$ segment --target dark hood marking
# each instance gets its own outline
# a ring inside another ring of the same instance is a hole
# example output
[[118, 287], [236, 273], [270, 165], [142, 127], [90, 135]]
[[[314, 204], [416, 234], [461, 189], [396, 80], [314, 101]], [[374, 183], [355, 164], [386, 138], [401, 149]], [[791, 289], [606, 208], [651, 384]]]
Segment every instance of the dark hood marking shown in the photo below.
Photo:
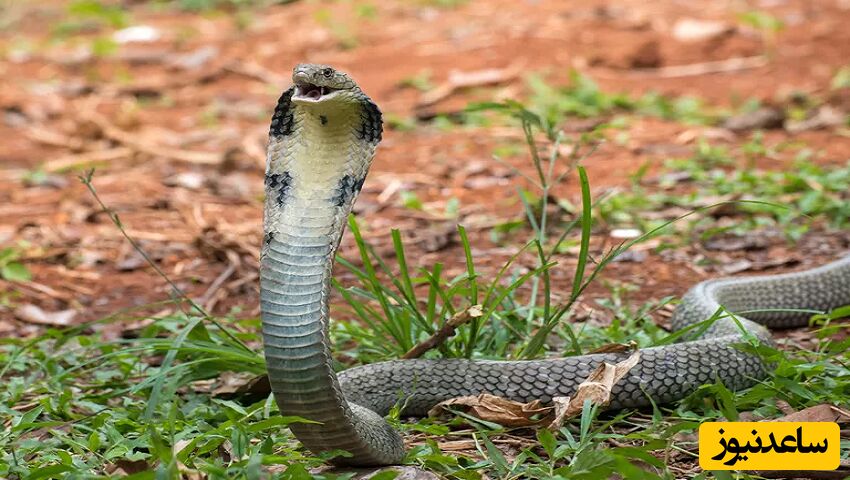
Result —
[[345, 175], [340, 180], [334, 196], [331, 200], [336, 207], [341, 207], [351, 202], [361, 190], [365, 180], [365, 176], [356, 180], [352, 175]]
[[291, 99], [295, 91], [295, 85], [285, 91], [279, 99], [271, 120], [270, 132], [270, 136], [285, 136], [291, 134], [293, 130], [294, 122]]
[[376, 104], [367, 97], [362, 102], [363, 107], [361, 113], [361, 124], [356, 131], [358, 138], [370, 143], [378, 143], [382, 138], [382, 114]]
[[265, 182], [269, 196], [273, 195], [276, 202], [281, 207], [285, 202], [287, 194], [292, 182], [292, 178], [288, 171], [281, 174], [274, 173], [266, 175]]

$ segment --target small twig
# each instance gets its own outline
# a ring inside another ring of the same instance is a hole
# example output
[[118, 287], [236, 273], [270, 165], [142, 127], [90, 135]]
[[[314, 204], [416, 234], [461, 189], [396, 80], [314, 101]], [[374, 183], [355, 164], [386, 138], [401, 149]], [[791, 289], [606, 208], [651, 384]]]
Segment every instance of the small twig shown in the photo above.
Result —
[[184, 299], [203, 316], [208, 316], [201, 306], [196, 303], [177, 286], [159, 267], [141, 247], [128, 233], [125, 229], [117, 214], [104, 204], [91, 181], [94, 174], [94, 169], [90, 169], [85, 175], [78, 176], [80, 180], [87, 188], [101, 208], [103, 212], [107, 214], [112, 222], [117, 227], [124, 237], [130, 244], [156, 272], [160, 276], [169, 284], [177, 296]]
[[43, 166], [44, 171], [49, 172], [60, 172], [78, 166], [110, 161], [116, 160], [132, 156], [133, 152], [130, 148], [122, 147], [118, 147], [110, 149], [86, 152], [64, 156], [57, 159], [46, 162]]
[[227, 267], [213, 282], [204, 294], [199, 301], [209, 310], [212, 310], [217, 302], [214, 297], [219, 290], [224, 284], [236, 271], [236, 265], [233, 263], [228, 263]]
[[[51, 299], [58, 299], [68, 303], [72, 302], [75, 296], [62, 292], [60, 292], [48, 286], [30, 280], [18, 282], [17, 286], [28, 288], [36, 292], [46, 295]], [[6, 282], [0, 282], [1, 284]]]
[[47, 145], [61, 147], [77, 151], [82, 150], [85, 146], [84, 141], [79, 138], [70, 137], [56, 131], [56, 129], [51, 129], [41, 126], [31, 126], [22, 131], [30, 140]]
[[216, 165], [221, 163], [223, 156], [219, 153], [178, 149], [147, 143], [140, 140], [138, 135], [122, 130], [111, 123], [104, 117], [92, 110], [83, 115], [84, 119], [92, 122], [100, 129], [104, 136], [136, 151], [151, 155], [194, 164]]
[[[233, 342], [248, 351], [253, 351], [246, 345], [206, 312], [202, 307], [195, 302], [172, 281], [159, 267], [132, 237], [127, 232], [124, 228], [117, 214], [107, 207], [101, 199], [92, 183], [92, 179], [94, 174], [94, 169], [91, 169], [84, 175], [79, 176], [80, 181], [87, 187], [89, 191], [101, 208], [104, 213], [106, 213], [125, 238], [130, 244], [156, 272], [160, 276], [170, 285], [177, 297], [181, 298], [187, 302], [207, 320], [214, 324], [217, 327]], [[175, 298], [175, 305], [183, 311], [182, 305]]]
[[627, 75], [632, 77], [680, 78], [685, 77], [698, 76], [717, 73], [727, 73], [758, 68], [763, 67], [769, 63], [766, 57], [760, 55], [749, 57], [738, 57], [717, 61], [704, 62], [682, 65], [675, 65], [649, 69], [642, 69], [629, 71]]
[[248, 283], [254, 282], [259, 279], [259, 274], [256, 272], [252, 272], [242, 277], [237, 279], [230, 282], [226, 285], [226, 290], [233, 291], [239, 288]]
[[447, 98], [460, 89], [505, 83], [518, 77], [522, 70], [524, 63], [519, 62], [502, 69], [489, 69], [467, 72], [460, 72], [458, 71], [450, 73], [448, 80], [435, 88], [423, 94], [416, 106], [417, 109], [431, 106]]
[[416, 345], [403, 355], [401, 359], [409, 359], [418, 358], [431, 349], [441, 344], [448, 338], [453, 335], [457, 328], [475, 318], [483, 316], [482, 305], [474, 305], [451, 317], [440, 329], [424, 341]]

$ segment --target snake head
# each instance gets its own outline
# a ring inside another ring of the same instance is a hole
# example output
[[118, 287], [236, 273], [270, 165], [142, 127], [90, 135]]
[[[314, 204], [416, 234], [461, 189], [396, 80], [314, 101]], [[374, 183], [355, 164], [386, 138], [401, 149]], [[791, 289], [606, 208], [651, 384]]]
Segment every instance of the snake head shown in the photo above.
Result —
[[354, 81], [345, 73], [326, 65], [316, 64], [299, 64], [294, 69], [292, 78], [295, 88], [291, 101], [304, 105], [324, 103], [332, 101], [344, 101], [348, 98], [354, 99], [352, 94], [358, 93], [359, 89]]

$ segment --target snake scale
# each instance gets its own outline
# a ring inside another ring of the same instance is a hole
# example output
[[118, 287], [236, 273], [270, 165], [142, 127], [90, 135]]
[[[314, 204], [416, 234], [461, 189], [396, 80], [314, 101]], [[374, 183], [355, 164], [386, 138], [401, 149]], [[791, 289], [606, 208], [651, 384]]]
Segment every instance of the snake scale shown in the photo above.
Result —
[[[293, 70], [293, 86], [281, 95], [271, 121], [265, 181], [266, 196], [260, 278], [261, 316], [267, 366], [272, 389], [282, 414], [299, 416], [317, 423], [294, 423], [289, 426], [298, 439], [313, 453], [344, 449], [351, 456], [336, 456], [332, 462], [351, 465], [377, 465], [401, 463], [405, 453], [402, 438], [382, 417], [402, 397], [406, 403], [404, 415], [421, 415], [437, 402], [454, 397], [484, 392], [522, 402], [568, 395], [602, 362], [617, 363], [628, 354], [609, 353], [530, 361], [477, 361], [461, 359], [390, 361], [349, 369], [337, 375], [334, 371], [328, 335], [330, 283], [335, 256], [350, 210], [363, 184], [382, 133], [382, 112], [348, 75], [325, 65], [301, 64]], [[763, 342], [772, 342], [767, 327], [805, 325], [808, 315], [781, 309], [827, 310], [850, 302], [850, 256], [818, 268], [782, 275], [711, 280], [696, 285], [685, 296], [673, 315], [672, 326], [678, 330], [711, 317], [722, 304], [730, 312], [762, 311], [736, 317], [743, 328]], [[698, 337], [679, 343], [644, 349], [638, 364], [615, 386], [609, 408], [637, 407], [678, 400], [702, 385], [720, 379], [729, 389], [746, 389], [768, 373], [761, 359], [734, 347], [745, 339], [736, 321], [728, 317], [717, 321]]]

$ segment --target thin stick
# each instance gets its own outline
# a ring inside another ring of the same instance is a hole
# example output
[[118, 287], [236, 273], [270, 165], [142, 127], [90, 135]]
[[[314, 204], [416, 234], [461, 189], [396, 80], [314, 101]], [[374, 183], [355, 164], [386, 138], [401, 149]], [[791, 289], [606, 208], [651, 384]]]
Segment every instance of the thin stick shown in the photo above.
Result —
[[126, 147], [117, 147], [111, 149], [86, 152], [64, 156], [47, 162], [43, 165], [43, 169], [48, 172], [58, 172], [70, 169], [74, 167], [94, 163], [106, 162], [132, 156], [133, 150]]
[[453, 335], [458, 327], [470, 321], [483, 315], [482, 305], [473, 305], [451, 317], [440, 329], [424, 341], [416, 345], [400, 357], [403, 359], [409, 359], [418, 358], [428, 351], [443, 343], [445, 340]]
[[139, 140], [137, 135], [123, 130], [112, 124], [104, 117], [93, 111], [84, 113], [83, 118], [92, 122], [101, 130], [104, 136], [136, 151], [170, 159], [194, 164], [215, 165], [220, 164], [223, 158], [222, 154], [211, 152], [176, 149], [143, 142]]
[[[80, 175], [79, 178], [87, 188], [101, 208], [109, 217], [125, 238], [131, 245], [155, 271], [162, 278], [170, 285], [176, 295], [187, 302], [207, 320], [208, 320], [221, 330], [228, 338], [247, 351], [253, 351], [246, 345], [206, 312], [202, 307], [195, 302], [166, 275], [141, 247], [127, 232], [124, 228], [117, 214], [106, 206], [97, 193], [95, 188], [92, 183], [92, 179], [94, 174], [94, 169], [90, 169], [85, 175]], [[175, 300], [175, 304], [183, 311], [182, 305]]]
[[228, 263], [227, 267], [213, 282], [201, 298], [199, 301], [211, 310], [217, 302], [213, 302], [215, 296], [224, 284], [236, 271], [236, 266], [232, 263]]
[[676, 78], [696, 76], [718, 73], [727, 73], [758, 68], [762, 67], [768, 64], [768, 60], [762, 55], [749, 57], [738, 57], [717, 61], [704, 62], [682, 65], [674, 65], [651, 69], [643, 69], [630, 71], [627, 75], [631, 77], [645, 77]]

